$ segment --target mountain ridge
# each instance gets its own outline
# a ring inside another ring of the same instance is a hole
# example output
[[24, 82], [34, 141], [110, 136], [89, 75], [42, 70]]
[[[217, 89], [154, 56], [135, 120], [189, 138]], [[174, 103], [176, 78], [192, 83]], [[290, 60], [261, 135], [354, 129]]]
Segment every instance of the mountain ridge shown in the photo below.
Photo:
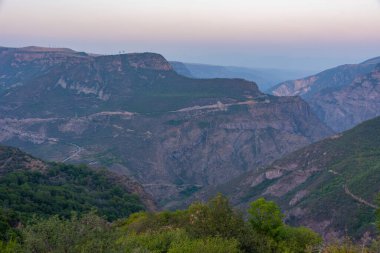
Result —
[[311, 106], [313, 110], [319, 117], [324, 122], [331, 127], [334, 131], [339, 132], [346, 130], [360, 123], [365, 120], [378, 116], [380, 113], [378, 102], [380, 95], [379, 89], [380, 83], [379, 73], [380, 57], [376, 57], [359, 64], [348, 64], [329, 69], [312, 76], [282, 83], [272, 88], [271, 93], [278, 96], [293, 96], [298, 95], [305, 99]]
[[255, 68], [232, 66], [222, 66], [206, 64], [192, 63], [186, 63], [175, 61], [170, 61], [175, 71], [179, 74], [187, 77], [194, 78], [242, 78], [247, 80], [256, 82], [259, 86], [262, 91], [266, 92], [272, 87], [282, 81], [288, 80], [304, 76], [313, 72], [314, 71], [308, 71], [280, 69], [260, 68]]

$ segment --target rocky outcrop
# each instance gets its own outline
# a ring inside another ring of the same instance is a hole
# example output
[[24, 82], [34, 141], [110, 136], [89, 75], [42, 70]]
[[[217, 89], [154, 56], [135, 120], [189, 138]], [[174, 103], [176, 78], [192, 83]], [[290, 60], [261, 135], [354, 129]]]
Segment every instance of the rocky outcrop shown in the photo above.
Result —
[[272, 94], [279, 96], [293, 96], [298, 95], [302, 97], [309, 103], [316, 114], [328, 125], [335, 131], [344, 131], [366, 120], [380, 115], [379, 103], [380, 99], [379, 91], [379, 69], [380, 57], [369, 60], [360, 64], [346, 65], [327, 70], [316, 75], [301, 79], [285, 82], [278, 85], [271, 90]]
[[125, 55], [126, 59], [129, 65], [130, 66], [137, 69], [147, 69], [163, 71], [172, 71], [173, 69], [171, 65], [165, 58], [158, 54], [150, 53], [138, 53], [140, 54], [134, 53], [136, 54], [129, 54]]

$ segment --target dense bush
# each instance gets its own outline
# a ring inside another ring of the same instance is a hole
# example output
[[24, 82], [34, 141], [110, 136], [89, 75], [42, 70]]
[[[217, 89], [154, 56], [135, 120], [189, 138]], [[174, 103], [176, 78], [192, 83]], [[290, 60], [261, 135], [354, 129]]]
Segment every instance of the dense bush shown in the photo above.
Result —
[[13, 238], [15, 238], [19, 236], [19, 232], [14, 228], [18, 226], [18, 224], [20, 219], [19, 218], [15, 211], [7, 209], [1, 209], [0, 207], [0, 241], [7, 241]]
[[102, 253], [112, 249], [115, 239], [111, 225], [101, 218], [93, 214], [89, 214], [79, 218], [75, 215], [69, 220], [62, 219], [57, 216], [53, 216], [45, 220], [41, 219], [33, 220], [30, 225], [26, 226], [22, 231], [23, 244], [22, 247], [24, 252], [38, 253], [61, 252], [69, 253], [84, 252]]

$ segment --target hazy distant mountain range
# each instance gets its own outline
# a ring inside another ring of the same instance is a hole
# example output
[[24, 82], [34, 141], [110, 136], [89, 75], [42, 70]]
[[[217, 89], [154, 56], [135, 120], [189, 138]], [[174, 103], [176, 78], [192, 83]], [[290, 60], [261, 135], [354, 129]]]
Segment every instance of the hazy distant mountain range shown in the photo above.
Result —
[[342, 131], [350, 128], [358, 124], [363, 121], [380, 115], [380, 56], [358, 64], [342, 65], [302, 79], [281, 83], [271, 89], [271, 93], [278, 96], [293, 96], [298, 95], [306, 100], [321, 119], [328, 125], [336, 131]]
[[221, 66], [202, 64], [190, 63], [186, 63], [171, 61], [170, 63], [173, 67], [176, 72], [182, 75], [193, 78], [241, 78], [246, 80], [253, 81], [257, 84], [260, 89], [265, 92], [277, 84], [281, 82], [298, 78], [306, 76], [314, 73], [314, 71], [302, 70], [271, 69], [259, 68], [251, 68], [231, 66]]

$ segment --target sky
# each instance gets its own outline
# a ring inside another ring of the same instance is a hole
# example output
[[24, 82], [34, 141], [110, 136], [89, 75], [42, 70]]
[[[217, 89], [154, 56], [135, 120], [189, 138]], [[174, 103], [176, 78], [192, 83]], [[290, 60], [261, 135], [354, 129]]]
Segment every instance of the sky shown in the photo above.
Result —
[[155, 52], [160, 53], [170, 60], [222, 65], [254, 67], [320, 70], [346, 63], [357, 63], [373, 57], [380, 56], [380, 0], [221, 0], [0, 0], [0, 46], [22, 47], [31, 45], [57, 47], [67, 47], [80, 51], [104, 54], [115, 54], [120, 51], [131, 52]]

